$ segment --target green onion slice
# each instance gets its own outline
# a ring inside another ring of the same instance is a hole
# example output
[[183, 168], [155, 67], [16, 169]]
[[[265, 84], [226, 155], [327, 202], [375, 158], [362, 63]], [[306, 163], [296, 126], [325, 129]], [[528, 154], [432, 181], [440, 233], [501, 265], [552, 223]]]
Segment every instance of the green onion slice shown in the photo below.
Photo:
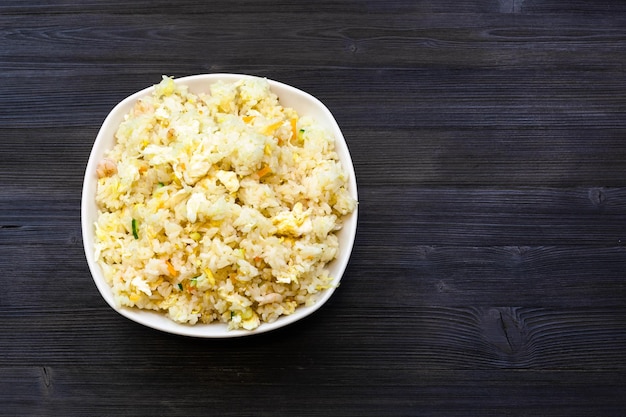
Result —
[[137, 225], [137, 220], [133, 218], [132, 221], [132, 232], [133, 236], [135, 239], [139, 239]]

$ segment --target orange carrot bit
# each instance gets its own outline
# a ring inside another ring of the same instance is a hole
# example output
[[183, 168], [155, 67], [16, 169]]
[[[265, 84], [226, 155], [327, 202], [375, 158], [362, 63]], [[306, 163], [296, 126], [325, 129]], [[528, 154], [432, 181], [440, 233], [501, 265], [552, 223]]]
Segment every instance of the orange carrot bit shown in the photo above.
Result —
[[293, 118], [289, 121], [291, 122], [292, 134], [292, 140], [297, 140], [298, 136], [297, 135], [298, 131], [297, 130], [297, 119], [295, 118]]
[[167, 269], [171, 276], [175, 277], [178, 275], [178, 271], [177, 271], [169, 260], [166, 260]]
[[261, 178], [271, 173], [272, 172], [271, 168], [267, 165], [266, 164], [263, 168], [256, 172], [260, 179]]
[[254, 120], [255, 116], [243, 116], [242, 119], [244, 122], [244, 123], [248, 124]]

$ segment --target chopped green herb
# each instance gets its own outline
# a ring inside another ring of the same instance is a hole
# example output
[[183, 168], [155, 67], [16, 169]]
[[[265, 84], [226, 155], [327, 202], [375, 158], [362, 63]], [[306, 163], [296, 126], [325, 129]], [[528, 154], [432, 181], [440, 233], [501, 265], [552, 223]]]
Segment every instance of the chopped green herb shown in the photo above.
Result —
[[178, 283], [177, 285], [180, 290], [183, 290], [183, 286], [182, 283]]
[[159, 182], [158, 185], [159, 188], [164, 186], [164, 183], [163, 182]]
[[305, 131], [305, 129], [300, 129], [299, 131], [302, 135]]
[[137, 225], [137, 220], [133, 218], [132, 221], [132, 232], [133, 236], [135, 239], [139, 239]]

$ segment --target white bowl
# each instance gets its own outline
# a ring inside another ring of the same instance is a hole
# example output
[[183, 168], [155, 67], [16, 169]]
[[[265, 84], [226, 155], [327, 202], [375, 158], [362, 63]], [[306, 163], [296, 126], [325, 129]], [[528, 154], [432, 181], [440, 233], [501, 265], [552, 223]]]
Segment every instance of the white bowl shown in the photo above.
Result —
[[[263, 323], [255, 330], [228, 330], [226, 325], [222, 323], [187, 325], [174, 322], [163, 314], [146, 310], [117, 306], [114, 301], [112, 290], [105, 280], [101, 269], [94, 258], [94, 226], [97, 216], [95, 197], [97, 180], [96, 167], [106, 151], [114, 147], [114, 134], [126, 114], [130, 111], [137, 99], [151, 94], [155, 90], [153, 86], [142, 90], [128, 97], [115, 106], [104, 121], [95, 140], [86, 169], [82, 191], [81, 218], [84, 248], [88, 264], [96, 286], [107, 303], [117, 312], [133, 321], [155, 329], [174, 334], [207, 338], [230, 338], [258, 334], [286, 326], [308, 316], [325, 304], [334, 292], [334, 288], [330, 288], [318, 294], [316, 301], [312, 306], [299, 306], [292, 315], [284, 316], [271, 323]], [[349, 192], [357, 200], [357, 191], [354, 168], [348, 148], [339, 126], [328, 108], [317, 99], [309, 94], [288, 85], [268, 79], [272, 91], [279, 97], [281, 105], [293, 108], [301, 115], [312, 116], [334, 134], [336, 141], [336, 150], [344, 168], [349, 175]], [[339, 284], [348, 262], [352, 249], [356, 233], [357, 219], [357, 207], [354, 211], [344, 219], [344, 225], [339, 234], [340, 249], [337, 257], [329, 266], [330, 273], [334, 280], [335, 287]], [[250, 75], [234, 74], [202, 74], [175, 79], [175, 83], [187, 85], [192, 93], [208, 92], [209, 85], [220, 80], [233, 82]]]

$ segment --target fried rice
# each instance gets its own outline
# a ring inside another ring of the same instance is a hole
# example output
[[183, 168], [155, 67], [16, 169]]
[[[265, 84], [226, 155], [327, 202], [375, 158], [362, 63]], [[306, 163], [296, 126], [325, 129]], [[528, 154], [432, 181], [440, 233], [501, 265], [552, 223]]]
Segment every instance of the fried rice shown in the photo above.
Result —
[[313, 119], [282, 106], [265, 78], [246, 77], [234, 83], [218, 82], [209, 85], [207, 93], [195, 94], [169, 77], [164, 77], [150, 96], [138, 100], [117, 130], [115, 145], [98, 165], [97, 206], [95, 255], [118, 305], [161, 312], [176, 322], [189, 324], [218, 322], [227, 323], [230, 329], [252, 329], [292, 313], [300, 306], [314, 303], [317, 294], [333, 285], [327, 266], [337, 255], [339, 248], [337, 233], [342, 227], [342, 218], [352, 212], [357, 204], [348, 191], [348, 178], [335, 151], [335, 138]]

